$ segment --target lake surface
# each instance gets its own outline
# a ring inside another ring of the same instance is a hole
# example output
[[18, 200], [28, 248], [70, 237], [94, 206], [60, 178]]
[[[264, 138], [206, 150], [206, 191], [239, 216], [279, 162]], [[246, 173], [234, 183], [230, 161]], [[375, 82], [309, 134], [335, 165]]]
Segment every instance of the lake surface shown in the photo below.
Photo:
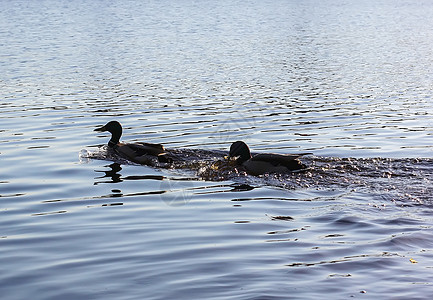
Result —
[[[432, 139], [433, 1], [279, 1], [133, 1], [47, 1], [0, 1], [0, 265], [0, 293], [3, 299], [266, 299], [429, 299], [433, 293], [433, 143]], [[294, 153], [313, 152], [301, 160], [310, 167], [306, 172], [255, 177], [233, 170], [220, 170], [210, 167], [226, 154], [231, 143], [243, 139], [254, 152]], [[123, 140], [161, 143], [176, 152], [201, 156], [182, 166], [153, 165], [139, 166], [109, 154], [105, 146], [110, 136], [93, 130], [111, 120], [119, 120], [124, 126]]]

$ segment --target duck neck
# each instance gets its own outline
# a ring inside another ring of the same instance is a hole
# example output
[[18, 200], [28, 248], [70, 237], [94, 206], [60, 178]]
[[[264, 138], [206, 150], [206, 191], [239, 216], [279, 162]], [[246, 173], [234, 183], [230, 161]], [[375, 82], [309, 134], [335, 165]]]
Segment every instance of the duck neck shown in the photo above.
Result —
[[116, 142], [112, 140], [114, 139], [110, 139], [110, 141], [108, 143], [108, 147], [113, 148], [114, 148], [118, 145], [118, 141]]
[[111, 148], [117, 147], [118, 144], [120, 140], [121, 132], [120, 133], [120, 134], [115, 132], [111, 134], [113, 135], [112, 136], [108, 143], [108, 146]]
[[240, 156], [238, 157], [237, 162], [238, 164], [242, 164], [247, 161], [252, 158], [250, 151], [248, 150], [249, 151], [242, 152]]
[[236, 161], [238, 165], [240, 165], [247, 161], [249, 158], [241, 157], [239, 157]]

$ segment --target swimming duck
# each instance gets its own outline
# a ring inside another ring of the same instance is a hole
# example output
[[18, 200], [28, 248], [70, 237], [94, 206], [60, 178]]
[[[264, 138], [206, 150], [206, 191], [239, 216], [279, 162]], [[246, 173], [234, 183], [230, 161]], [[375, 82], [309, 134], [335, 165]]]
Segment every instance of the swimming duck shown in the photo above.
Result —
[[306, 166], [297, 159], [303, 155], [312, 154], [310, 153], [290, 154], [286, 155], [280, 154], [259, 154], [252, 156], [249, 148], [243, 141], [237, 141], [232, 144], [230, 148], [229, 157], [230, 158], [235, 160], [237, 165], [240, 165], [244, 167], [248, 174], [255, 175], [260, 175], [266, 173], [285, 173], [291, 171], [296, 171], [306, 169]]
[[99, 128], [97, 128], [93, 131], [103, 132], [107, 131], [111, 133], [111, 138], [108, 143], [108, 147], [113, 150], [121, 156], [131, 161], [142, 164], [147, 164], [151, 163], [152, 157], [157, 157], [160, 162], [168, 162], [168, 158], [165, 151], [164, 147], [160, 144], [144, 143], [121, 143], [120, 138], [122, 134], [122, 127], [120, 123], [116, 121], [111, 121]]

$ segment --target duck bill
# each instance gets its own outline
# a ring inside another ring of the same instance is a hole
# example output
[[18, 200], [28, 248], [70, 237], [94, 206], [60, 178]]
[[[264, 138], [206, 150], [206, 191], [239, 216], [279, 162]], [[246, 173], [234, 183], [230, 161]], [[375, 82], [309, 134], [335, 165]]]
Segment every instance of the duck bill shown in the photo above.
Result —
[[94, 131], [101, 132], [107, 131], [106, 127], [104, 126], [94, 129]]

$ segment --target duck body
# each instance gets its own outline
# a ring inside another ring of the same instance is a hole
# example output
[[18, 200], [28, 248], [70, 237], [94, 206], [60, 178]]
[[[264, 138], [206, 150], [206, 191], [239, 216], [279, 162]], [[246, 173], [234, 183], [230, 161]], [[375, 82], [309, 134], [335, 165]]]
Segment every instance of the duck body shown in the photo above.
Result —
[[251, 175], [259, 175], [267, 173], [284, 173], [306, 169], [306, 166], [299, 161], [298, 158], [304, 155], [310, 154], [312, 153], [288, 154], [286, 155], [282, 154], [258, 154], [252, 157], [250, 150], [246, 144], [240, 140], [231, 145], [229, 155], [229, 157], [235, 159], [237, 165], [244, 167], [247, 173]]
[[101, 127], [93, 130], [99, 132], [110, 132], [112, 136], [108, 143], [108, 147], [118, 154], [122, 157], [134, 162], [141, 164], [149, 164], [153, 158], [157, 157], [160, 162], [166, 162], [166, 152], [162, 144], [142, 143], [124, 143], [120, 142], [120, 138], [122, 134], [122, 127], [120, 123], [116, 121], [110, 121], [105, 125]]

